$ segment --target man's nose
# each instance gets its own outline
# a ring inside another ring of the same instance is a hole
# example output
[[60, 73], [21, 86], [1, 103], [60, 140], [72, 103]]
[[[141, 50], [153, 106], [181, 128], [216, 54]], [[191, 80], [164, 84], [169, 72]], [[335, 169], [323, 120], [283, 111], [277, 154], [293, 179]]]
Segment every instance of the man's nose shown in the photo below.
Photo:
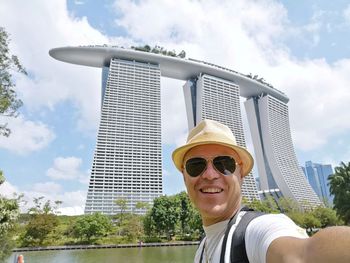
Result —
[[219, 174], [215, 168], [214, 168], [212, 163], [210, 160], [207, 164], [207, 168], [206, 169], [201, 176], [202, 176], [203, 179], [213, 180], [219, 178], [220, 175]]

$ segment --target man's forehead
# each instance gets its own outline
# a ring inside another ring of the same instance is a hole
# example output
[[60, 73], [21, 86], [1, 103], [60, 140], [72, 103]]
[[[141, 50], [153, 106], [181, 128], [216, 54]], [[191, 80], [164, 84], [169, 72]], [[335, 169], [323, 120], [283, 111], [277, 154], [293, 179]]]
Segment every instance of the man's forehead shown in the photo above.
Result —
[[209, 157], [216, 156], [222, 154], [228, 154], [233, 156], [234, 157], [238, 157], [238, 154], [231, 148], [223, 145], [213, 144], [206, 144], [204, 145], [199, 145], [194, 147], [187, 152], [185, 156], [185, 159], [191, 156], [195, 156], [196, 155], [204, 157]]

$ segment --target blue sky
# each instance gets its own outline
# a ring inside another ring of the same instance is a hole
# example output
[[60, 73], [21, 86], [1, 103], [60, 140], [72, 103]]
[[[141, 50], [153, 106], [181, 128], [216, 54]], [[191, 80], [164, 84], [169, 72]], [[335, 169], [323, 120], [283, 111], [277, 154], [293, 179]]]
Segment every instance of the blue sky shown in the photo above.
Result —
[[[158, 45], [178, 51], [185, 50], [188, 57], [215, 63], [246, 74], [251, 73], [261, 76], [290, 97], [289, 110], [293, 140], [300, 165], [309, 160], [337, 165], [342, 161], [350, 162], [350, 124], [349, 120], [350, 104], [350, 4], [346, 1], [278, 1], [272, 0], [250, 1], [243, 0], [173, 1], [142, 1], [42, 0], [25, 1], [1, 1], [0, 23], [11, 35], [11, 50], [17, 54], [29, 73], [27, 77], [14, 74], [17, 85], [16, 89], [24, 104], [19, 117], [15, 119], [0, 118], [1, 123], [7, 122], [13, 132], [9, 138], [0, 138], [0, 168], [7, 178], [7, 183], [0, 188], [0, 193], [9, 195], [14, 191], [24, 193], [28, 201], [37, 196], [44, 196], [50, 200], [63, 200], [61, 211], [65, 214], [79, 214], [83, 211], [99, 120], [101, 71], [97, 69], [62, 63], [51, 58], [48, 54], [49, 49], [62, 46], [105, 44], [128, 47], [134, 45]], [[181, 177], [173, 167], [169, 156], [173, 149], [185, 141], [187, 125], [181, 81], [162, 78], [162, 106], [163, 182], [165, 194], [174, 194], [184, 189]], [[243, 113], [247, 146], [253, 152], [248, 124]]]

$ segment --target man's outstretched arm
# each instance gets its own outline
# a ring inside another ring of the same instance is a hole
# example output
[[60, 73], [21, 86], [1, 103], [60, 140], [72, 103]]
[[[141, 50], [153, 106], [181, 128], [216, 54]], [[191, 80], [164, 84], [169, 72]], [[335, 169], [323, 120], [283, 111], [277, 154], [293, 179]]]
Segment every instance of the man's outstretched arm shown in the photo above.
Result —
[[313, 236], [306, 239], [302, 239], [291, 237], [280, 237], [273, 241], [270, 245], [267, 252], [266, 259], [266, 263], [277, 263], [284, 262], [299, 263], [306, 262], [310, 263], [315, 262], [319, 263], [326, 262], [339, 262], [350, 263], [350, 227], [340, 226], [338, 227], [331, 227], [321, 230]]

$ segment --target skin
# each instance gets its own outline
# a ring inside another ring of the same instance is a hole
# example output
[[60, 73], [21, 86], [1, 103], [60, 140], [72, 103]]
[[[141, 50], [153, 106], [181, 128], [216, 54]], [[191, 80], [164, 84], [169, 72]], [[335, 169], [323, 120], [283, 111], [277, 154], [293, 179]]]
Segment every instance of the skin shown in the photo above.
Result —
[[[189, 176], [183, 168], [183, 176], [189, 197], [200, 212], [204, 226], [208, 226], [231, 218], [238, 210], [241, 204], [241, 187], [243, 179], [238, 165], [235, 172], [230, 176], [225, 176], [215, 170], [210, 161], [206, 170], [199, 176], [194, 178]], [[303, 262], [308, 263], [313, 262], [317, 263], [328, 262], [346, 263], [350, 262], [350, 227], [330, 227], [320, 231], [310, 238], [302, 239], [291, 237], [280, 237], [274, 240], [270, 245], [267, 252], [266, 259], [266, 263], [279, 263], [283, 262], [290, 263], [299, 263]], [[231, 156], [240, 164], [240, 158], [235, 151], [227, 147], [219, 145], [209, 144], [197, 146], [188, 151], [184, 158], [184, 163], [189, 159], [193, 157], [202, 157], [209, 159], [221, 155], [227, 155]], [[216, 189], [219, 192], [211, 193], [205, 191]]]
[[[199, 177], [190, 177], [187, 173], [185, 169], [183, 169], [183, 176], [189, 197], [194, 204], [199, 209], [204, 226], [208, 226], [231, 218], [240, 207], [241, 201], [241, 190], [242, 178], [239, 165], [237, 165], [235, 172], [229, 176], [225, 176], [215, 170], [211, 161], [207, 164], [207, 168]], [[233, 149], [220, 145], [210, 144], [197, 146], [187, 152], [184, 158], [184, 163], [189, 159], [195, 157], [201, 157], [208, 159], [221, 155], [226, 155], [231, 156], [235, 159], [237, 163], [241, 163], [239, 156]], [[215, 193], [214, 193], [206, 191], [214, 189], [220, 191]]]

